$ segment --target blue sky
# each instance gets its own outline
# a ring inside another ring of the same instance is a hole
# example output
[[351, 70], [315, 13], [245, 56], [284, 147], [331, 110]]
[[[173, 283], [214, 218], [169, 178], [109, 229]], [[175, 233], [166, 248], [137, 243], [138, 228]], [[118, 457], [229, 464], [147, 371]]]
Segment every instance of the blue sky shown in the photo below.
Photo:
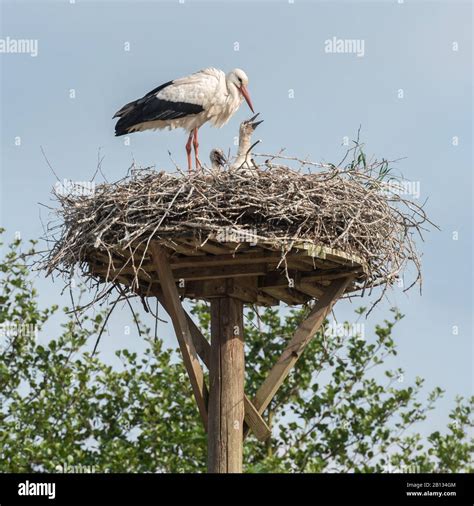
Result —
[[[316, 161], [338, 161], [344, 152], [343, 137], [354, 138], [360, 124], [367, 153], [391, 159], [404, 158], [396, 166], [407, 180], [420, 181], [421, 197], [432, 220], [442, 228], [427, 234], [419, 249], [423, 252], [423, 296], [414, 290], [405, 295], [396, 287], [366, 321], [366, 334], [397, 305], [406, 316], [394, 334], [401, 353], [391, 365], [405, 368], [405, 381], [425, 376], [429, 388], [439, 385], [447, 389], [447, 396], [425, 428], [443, 427], [455, 394], [473, 394], [472, 261], [472, 8], [471, 2], [406, 2], [226, 1], [75, 1], [1, 1], [1, 38], [37, 39], [39, 55], [1, 53], [1, 123], [0, 222], [11, 239], [17, 231], [26, 239], [42, 236], [41, 220], [48, 222], [48, 214], [38, 203], [51, 204], [51, 190], [56, 180], [41, 155], [42, 146], [60, 179], [89, 180], [96, 168], [99, 149], [103, 159], [102, 169], [109, 181], [122, 178], [132, 161], [172, 171], [168, 149], [176, 161], [185, 167], [184, 131], [132, 134], [130, 146], [114, 136], [113, 114], [119, 107], [162, 83], [209, 65], [228, 70], [238, 66], [247, 71], [253, 104], [265, 121], [259, 128], [262, 152], [275, 152], [284, 146], [289, 154], [307, 156]], [[117, 347], [144, 348], [133, 328], [131, 317], [125, 308], [113, 316], [109, 334], [103, 338], [102, 349], [107, 358]], [[241, 120], [250, 116], [245, 104], [227, 126], [219, 130], [204, 126], [200, 134], [201, 153], [208, 153], [212, 147], [231, 148]], [[61, 296], [62, 283], [37, 275], [41, 304], [70, 303], [67, 296]], [[363, 40], [365, 55], [325, 53], [325, 41], [334, 38]], [[352, 310], [360, 303], [341, 302], [336, 312], [338, 319], [354, 319]], [[160, 331], [170, 345], [175, 343], [169, 328], [161, 324]], [[56, 320], [48, 330], [53, 333], [60, 321]], [[123, 331], [129, 324], [131, 336]]]

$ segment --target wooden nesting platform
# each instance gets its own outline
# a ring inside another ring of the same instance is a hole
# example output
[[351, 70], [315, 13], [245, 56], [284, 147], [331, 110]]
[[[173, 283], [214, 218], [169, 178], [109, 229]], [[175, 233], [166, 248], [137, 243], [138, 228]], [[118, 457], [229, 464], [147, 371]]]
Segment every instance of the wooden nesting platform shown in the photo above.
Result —
[[336, 250], [306, 242], [295, 243], [286, 254], [282, 254], [282, 247], [268, 241], [236, 242], [223, 242], [213, 238], [202, 241], [190, 235], [171, 239], [151, 241], [147, 248], [144, 244], [130, 250], [113, 251], [112, 257], [97, 250], [91, 250], [90, 273], [104, 281], [120, 282], [142, 296], [155, 296], [161, 293], [160, 281], [156, 274], [157, 268], [151, 254], [151, 245], [160, 245], [168, 254], [169, 261], [180, 297], [209, 300], [227, 295], [240, 300], [244, 303], [266, 306], [274, 306], [282, 302], [292, 306], [320, 298], [331, 281], [351, 275], [353, 280], [345, 292], [354, 291], [357, 281], [362, 282], [366, 274], [364, 262], [358, 257]]

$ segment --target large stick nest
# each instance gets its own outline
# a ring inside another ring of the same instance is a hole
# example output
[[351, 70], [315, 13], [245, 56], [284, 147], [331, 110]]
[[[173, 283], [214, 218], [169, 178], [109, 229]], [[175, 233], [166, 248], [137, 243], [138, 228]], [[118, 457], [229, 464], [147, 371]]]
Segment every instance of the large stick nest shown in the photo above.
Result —
[[[283, 255], [297, 243], [303, 241], [339, 250], [362, 259], [365, 265], [366, 275], [361, 288], [392, 284], [411, 263], [413, 278], [406, 289], [421, 280], [420, 262], [415, 240], [429, 221], [422, 207], [410, 199], [387, 189], [386, 180], [389, 170], [387, 161], [368, 163], [359, 151], [357, 158], [343, 168], [276, 156], [251, 169], [203, 170], [189, 175], [178, 172], [174, 174], [148, 169], [131, 171], [127, 177], [115, 183], [99, 184], [91, 195], [71, 195], [57, 192], [59, 224], [51, 228], [53, 245], [45, 261], [48, 271], [58, 270], [68, 275], [78, 266], [84, 275], [91, 276], [89, 267], [98, 253], [110, 258], [118, 251], [141, 251], [143, 255], [151, 240], [173, 239], [191, 233], [201, 241], [225, 229], [257, 232], [258, 240], [273, 242]], [[296, 160], [297, 168], [287, 166]]]

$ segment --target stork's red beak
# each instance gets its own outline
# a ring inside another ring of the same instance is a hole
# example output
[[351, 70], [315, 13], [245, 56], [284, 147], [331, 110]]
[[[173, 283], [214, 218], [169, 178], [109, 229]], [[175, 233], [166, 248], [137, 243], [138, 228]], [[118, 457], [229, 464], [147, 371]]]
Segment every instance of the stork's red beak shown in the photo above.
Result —
[[253, 113], [255, 112], [251, 101], [249, 93], [245, 85], [242, 84], [240, 88], [239, 88], [249, 107]]

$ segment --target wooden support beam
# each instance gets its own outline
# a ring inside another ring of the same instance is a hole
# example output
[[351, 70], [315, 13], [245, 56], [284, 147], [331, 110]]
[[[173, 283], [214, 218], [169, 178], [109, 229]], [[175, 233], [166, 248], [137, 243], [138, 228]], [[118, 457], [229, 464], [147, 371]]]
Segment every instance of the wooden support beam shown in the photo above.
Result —
[[199, 299], [210, 299], [227, 295], [238, 299], [246, 303], [265, 303], [268, 305], [277, 305], [278, 301], [270, 296], [266, 296], [255, 286], [245, 283], [246, 280], [252, 281], [256, 281], [256, 277], [240, 277], [235, 279], [230, 287], [221, 279], [197, 281], [187, 281], [180, 293], [188, 297]]
[[166, 302], [166, 309], [169, 314], [173, 324], [183, 358], [184, 365], [189, 375], [194, 395], [206, 430], [208, 425], [208, 414], [207, 410], [208, 398], [208, 391], [206, 386], [202, 369], [199, 363], [197, 352], [194, 345], [185, 313], [180, 301], [177, 288], [172, 274], [167, 255], [163, 248], [151, 242], [150, 249], [154, 261], [160, 281], [163, 294], [163, 298]]
[[325, 293], [321, 286], [314, 282], [304, 281], [300, 281], [295, 283], [295, 287], [300, 291], [315, 298], [319, 298]]
[[173, 270], [173, 275], [176, 279], [191, 280], [226, 279], [233, 277], [241, 277], [263, 275], [267, 273], [267, 266], [264, 264], [255, 264], [253, 265], [236, 265], [195, 268], [180, 268]]
[[253, 252], [249, 253], [231, 254], [229, 253], [217, 256], [215, 255], [206, 255], [197, 259], [191, 259], [184, 257], [176, 258], [172, 263], [172, 268], [189, 267], [210, 267], [226, 265], [236, 265], [243, 264], [247, 265], [252, 263], [261, 263], [269, 261], [279, 261], [282, 255], [277, 252], [273, 253]]
[[[257, 392], [253, 402], [259, 413], [262, 414], [287, 376], [307, 345], [319, 329], [334, 304], [343, 294], [353, 277], [348, 277], [334, 280], [326, 290], [324, 294], [317, 302], [308, 316], [299, 326], [294, 335], [278, 360]], [[249, 431], [245, 431], [244, 435]]]
[[[335, 269], [328, 269], [327, 265], [323, 270], [313, 264], [313, 258], [307, 256], [303, 253], [295, 253], [287, 254], [285, 258], [286, 262], [282, 260], [281, 252], [277, 251], [265, 251], [259, 250], [251, 252], [237, 253], [227, 253], [219, 255], [205, 254], [199, 250], [192, 250], [191, 247], [186, 248], [177, 243], [176, 246], [176, 251], [184, 256], [170, 256], [170, 264], [172, 269], [187, 268], [194, 268], [245, 265], [256, 264], [270, 264], [271, 266], [268, 270], [275, 270], [277, 265], [281, 271], [286, 263], [290, 270], [303, 271], [314, 271], [315, 268], [322, 270], [318, 277], [325, 276], [324, 270], [327, 270], [329, 275]], [[114, 259], [113, 270], [120, 270], [129, 257], [125, 256]], [[141, 264], [141, 270], [149, 272], [154, 272], [154, 264], [147, 259]], [[105, 264], [102, 268], [108, 266], [109, 260], [106, 256], [99, 253], [96, 256], [100, 258]], [[128, 274], [134, 272], [130, 261], [123, 272]], [[172, 249], [174, 243], [167, 241], [159, 245]]]
[[230, 252], [229, 248], [227, 248], [221, 245], [216, 244], [215, 242], [211, 241], [208, 240], [203, 243], [194, 241], [194, 244], [201, 250], [214, 255], [218, 255], [229, 254]]
[[[347, 268], [329, 269], [325, 272], [324, 270], [319, 270], [311, 273], [292, 270], [288, 272], [290, 279], [292, 279], [294, 284], [294, 288], [313, 297], [318, 297], [322, 296], [325, 290], [323, 283], [328, 283], [335, 279], [345, 278], [350, 275], [362, 273], [362, 267], [357, 266], [352, 268]], [[289, 288], [289, 283], [288, 278], [283, 274], [276, 271], [270, 272], [264, 276], [259, 278], [259, 289], [263, 290], [277, 288]]]
[[301, 275], [301, 282], [323, 281], [327, 281], [346, 277], [351, 274], [358, 274], [363, 273], [363, 266], [356, 266], [354, 267], [344, 267], [335, 269], [331, 269], [326, 271], [320, 271], [316, 273], [306, 274]]
[[[309, 265], [303, 265], [302, 261], [313, 260], [301, 253], [287, 254], [288, 276], [275, 268], [281, 260], [281, 252], [263, 251], [235, 254], [226, 254], [218, 256], [201, 254], [196, 256], [169, 256], [169, 262], [175, 279], [182, 279], [188, 282], [218, 280], [233, 277], [241, 279], [259, 277], [259, 289], [288, 288], [289, 276], [294, 282], [293, 287], [306, 294], [306, 290], [299, 290], [297, 282], [305, 283], [305, 287], [310, 289], [307, 295], [318, 296], [308, 283], [328, 284], [331, 280], [345, 277], [350, 274], [363, 274], [363, 267], [358, 265], [354, 266], [341, 266], [329, 269], [314, 268]], [[124, 276], [135, 275], [135, 270], [131, 262], [123, 258], [115, 258], [113, 264], [109, 268], [108, 261], [102, 254], [98, 254], [104, 264], [94, 265], [92, 272], [97, 275], [109, 275], [109, 280], [114, 278], [118, 275]], [[141, 278], [151, 281], [150, 273], [154, 273], [155, 267], [152, 259], [146, 258], [138, 273]]]
[[253, 303], [257, 301], [258, 292], [256, 288], [250, 287], [240, 283], [240, 280], [243, 280], [247, 278], [240, 278], [234, 282], [231, 287], [228, 287], [224, 280], [220, 279], [197, 281], [189, 281], [185, 283], [184, 291], [187, 296], [200, 299], [209, 299], [226, 295], [234, 297], [247, 303]]
[[162, 245], [181, 254], [188, 256], [194, 257], [198, 257], [204, 255], [204, 253], [200, 251], [195, 247], [173, 241], [162, 241]]
[[296, 290], [292, 288], [274, 287], [267, 287], [262, 289], [262, 291], [277, 299], [282, 301], [288, 305], [298, 305], [307, 302], [310, 297], [302, 293], [300, 293]]
[[[213, 255], [207, 255], [196, 258], [178, 257], [170, 260], [172, 269], [183, 267], [211, 267], [229, 265], [246, 265], [258, 263], [268, 263], [284, 265], [281, 252], [259, 251], [247, 253], [226, 254], [217, 256]], [[293, 260], [297, 261], [304, 257], [300, 252], [299, 254], [288, 254], [286, 257], [287, 261]]]
[[244, 350], [243, 327], [243, 303], [238, 300], [227, 296], [211, 301], [211, 340], [209, 410], [208, 450], [208, 473], [242, 473], [243, 445], [244, 405]]
[[244, 419], [245, 423], [245, 427], [251, 430], [257, 439], [262, 442], [266, 441], [267, 439], [271, 437], [271, 430], [270, 428], [262, 417], [262, 416], [252, 402], [245, 394], [244, 396], [244, 403], [245, 415]]
[[257, 297], [257, 301], [258, 305], [260, 305], [270, 307], [275, 306], [279, 306], [280, 302], [279, 300], [269, 295], [262, 292], [260, 292]]
[[[217, 265], [213, 267], [185, 267], [173, 268], [172, 273], [173, 277], [177, 280], [182, 279], [186, 281], [193, 281], [219, 279], [223, 279], [237, 277], [252, 277], [266, 274], [269, 270], [266, 264], [238, 265]], [[116, 275], [125, 275], [134, 274], [133, 268], [129, 266], [124, 267], [118, 266], [114, 269], [104, 266], [93, 269], [95, 274], [105, 274], [109, 273], [111, 279]], [[150, 271], [150, 265], [144, 265], [139, 272], [146, 274], [145, 270]]]

